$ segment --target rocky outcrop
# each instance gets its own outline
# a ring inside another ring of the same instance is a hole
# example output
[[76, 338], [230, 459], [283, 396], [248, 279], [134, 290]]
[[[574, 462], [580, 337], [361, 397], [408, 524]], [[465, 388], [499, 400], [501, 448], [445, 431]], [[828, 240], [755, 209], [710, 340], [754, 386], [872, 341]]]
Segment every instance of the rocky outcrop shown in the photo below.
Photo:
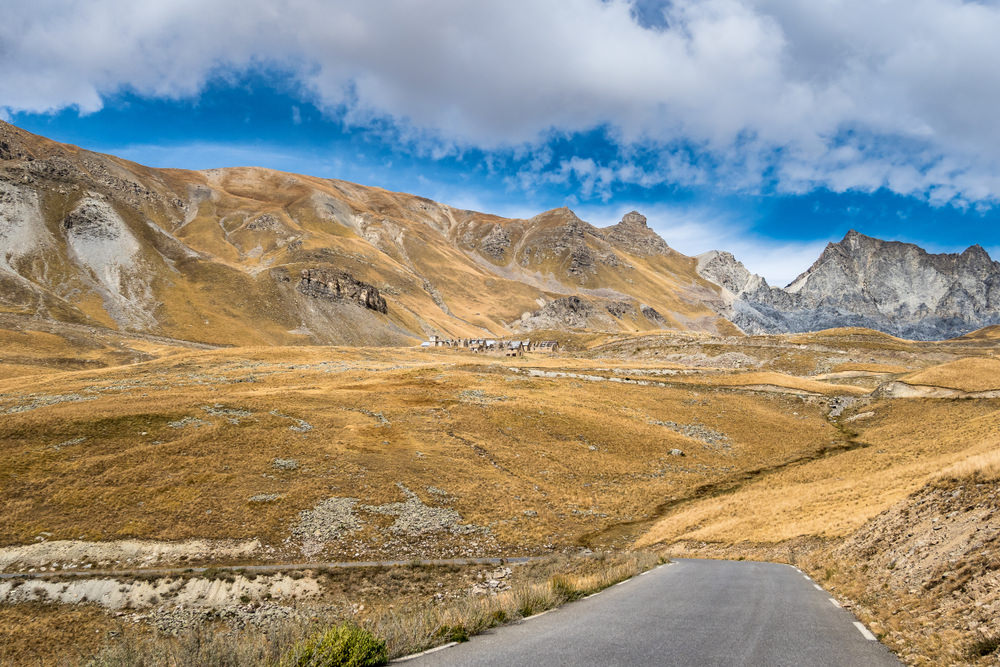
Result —
[[1000, 322], [1000, 263], [994, 262], [980, 246], [973, 246], [959, 254], [930, 254], [913, 244], [883, 241], [851, 231], [840, 242], [828, 244], [818, 260], [785, 289], [770, 287], [762, 277], [752, 274], [729, 253], [714, 251], [700, 256], [697, 269], [700, 275], [722, 287], [723, 305], [719, 312], [748, 333], [804, 332], [843, 326], [866, 327], [907, 338], [929, 340], [949, 338]]
[[674, 252], [658, 234], [647, 226], [647, 218], [636, 211], [632, 211], [625, 214], [619, 223], [603, 230], [605, 238], [614, 245], [632, 254], [640, 256], [665, 255]]
[[497, 260], [501, 260], [512, 243], [509, 235], [505, 229], [499, 224], [495, 224], [491, 231], [483, 240], [481, 246], [482, 252]]
[[594, 305], [575, 296], [556, 299], [546, 304], [540, 309], [532, 313], [527, 313], [513, 326], [522, 331], [546, 329], [576, 329], [593, 328], [598, 320], [611, 321], [608, 317], [600, 312]]
[[659, 326], [663, 327], [668, 325], [668, 321], [663, 315], [653, 308], [644, 304], [640, 308], [642, 314], [651, 322]]
[[631, 317], [635, 316], [636, 312], [634, 307], [630, 301], [612, 301], [605, 306], [608, 313], [617, 318], [620, 319], [627, 316]]
[[383, 314], [387, 313], [387, 304], [377, 288], [367, 283], [357, 280], [345, 272], [334, 272], [322, 269], [306, 269], [301, 272], [301, 278], [297, 287], [298, 291], [310, 297], [341, 301], [349, 301], [366, 308]]
[[106, 202], [92, 199], [86, 199], [63, 219], [63, 227], [71, 237], [81, 237], [90, 239], [113, 240], [119, 239], [125, 229], [124, 225]]

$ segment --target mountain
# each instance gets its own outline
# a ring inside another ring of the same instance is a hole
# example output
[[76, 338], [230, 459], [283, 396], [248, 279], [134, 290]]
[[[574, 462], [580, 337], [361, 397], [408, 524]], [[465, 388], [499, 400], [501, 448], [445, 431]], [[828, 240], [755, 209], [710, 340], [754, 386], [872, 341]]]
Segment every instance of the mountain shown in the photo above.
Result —
[[674, 250], [633, 210], [611, 227], [597, 228], [563, 207], [524, 220], [453, 208], [421, 197], [351, 183], [256, 168], [197, 170], [155, 169], [45, 139], [0, 121], [0, 314], [68, 323], [212, 344], [311, 344], [384, 345], [411, 344], [432, 334], [448, 337], [506, 336], [545, 330], [581, 329], [623, 333], [668, 328], [721, 334], [799, 332], [846, 326], [868, 327], [906, 338], [941, 340], [1000, 323], [1000, 266], [978, 245], [958, 254], [932, 255], [912, 244], [882, 241], [851, 231], [838, 243], [829, 244], [815, 264], [784, 289], [772, 287], [728, 253], [713, 251], [692, 259]]
[[913, 244], [878, 240], [852, 230], [838, 243], [829, 243], [816, 262], [784, 289], [769, 286], [763, 278], [751, 273], [729, 253], [714, 251], [698, 256], [698, 273], [720, 286], [725, 306], [718, 311], [747, 333], [803, 332], [843, 326], [861, 326], [916, 340], [937, 340], [966, 334], [979, 328], [1000, 323], [1000, 263], [993, 261], [985, 250], [976, 244], [959, 254], [931, 254]]
[[420, 197], [350, 183], [255, 168], [196, 170], [156, 169], [47, 140], [0, 121], [0, 313], [218, 344], [330, 343], [356, 345], [410, 344], [429, 335], [458, 336], [504, 335], [540, 329], [584, 328], [623, 332], [667, 327], [724, 333], [736, 330], [721, 316], [720, 288], [696, 273], [697, 260], [674, 251], [633, 211], [612, 227], [596, 228], [563, 207], [523, 221], [458, 209]]

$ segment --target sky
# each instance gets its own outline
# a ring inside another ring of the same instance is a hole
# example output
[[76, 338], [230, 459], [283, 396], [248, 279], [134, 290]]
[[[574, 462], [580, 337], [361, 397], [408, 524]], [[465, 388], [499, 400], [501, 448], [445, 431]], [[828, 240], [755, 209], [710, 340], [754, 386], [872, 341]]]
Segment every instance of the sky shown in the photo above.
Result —
[[785, 285], [812, 263], [826, 245], [852, 229], [881, 238], [914, 242], [934, 252], [955, 252], [977, 243], [1000, 258], [1000, 39], [1000, 2], [993, 0], [516, 0], [471, 3], [466, 0], [87, 0], [35, 0], [6, 5], [0, 27], [0, 117], [29, 131], [152, 166], [202, 168], [254, 165], [363, 183], [426, 196], [456, 206], [523, 218], [563, 205], [597, 226], [611, 225], [632, 208], [640, 211], [671, 246], [687, 254], [726, 249], [773, 284]]

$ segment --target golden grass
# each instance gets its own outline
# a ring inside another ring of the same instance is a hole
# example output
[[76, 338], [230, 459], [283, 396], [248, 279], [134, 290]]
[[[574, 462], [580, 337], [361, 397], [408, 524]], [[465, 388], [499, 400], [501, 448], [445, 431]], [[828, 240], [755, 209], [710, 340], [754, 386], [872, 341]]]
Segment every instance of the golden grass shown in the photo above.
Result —
[[850, 534], [874, 516], [906, 497], [943, 469], [969, 457], [994, 450], [1000, 426], [1000, 414], [994, 401], [931, 401], [908, 399], [880, 403], [865, 409], [877, 412], [873, 419], [855, 423], [865, 429], [856, 439], [869, 445], [838, 453], [766, 474], [730, 493], [692, 502], [670, 512], [636, 542], [640, 546], [684, 540], [736, 543], [741, 542], [776, 542], [803, 537], [837, 538]]
[[[443, 489], [465, 521], [487, 527], [501, 543], [526, 552], [545, 544], [569, 544], [621, 522], [647, 517], [665, 497], [678, 496], [741, 471], [779, 464], [825, 448], [839, 434], [824, 420], [822, 407], [793, 396], [753, 394], [678, 384], [642, 387], [562, 378], [532, 378], [507, 369], [530, 360], [406, 350], [319, 348], [244, 348], [181, 353], [158, 360], [105, 371], [78, 371], [38, 377], [29, 391], [15, 380], [0, 381], [0, 410], [32, 403], [31, 395], [93, 398], [4, 415], [0, 430], [5, 456], [0, 465], [0, 498], [8, 516], [0, 530], [0, 544], [30, 542], [43, 531], [57, 538], [260, 538], [275, 545], [284, 541], [302, 511], [331, 496], [353, 497], [372, 505], [403, 500], [399, 482], [430, 504], [440, 504], [427, 488]], [[711, 445], [659, 424], [699, 425], [726, 435], [728, 441]], [[236, 425], [207, 413], [202, 407], [217, 404], [254, 413]], [[538, 358], [531, 364], [585, 371], [604, 362]], [[301, 466], [296, 472], [275, 471], [274, 458], [295, 458]], [[259, 494], [279, 494], [278, 502], [254, 505], [247, 500]], [[173, 428], [169, 423], [195, 417], [211, 424]], [[289, 417], [307, 420], [313, 430], [297, 434]], [[669, 455], [674, 448], [685, 451], [683, 459]]]
[[747, 372], [697, 376], [692, 382], [713, 386], [752, 387], [779, 387], [797, 391], [826, 395], [849, 395], [858, 396], [870, 393], [866, 389], [850, 385], [837, 384], [816, 381], [775, 372]]
[[72, 606], [42, 603], [23, 603], [19, 604], [0, 605], [0, 665], [71, 665], [83, 662], [106, 642], [110, 633], [120, 633], [128, 630], [123, 620], [112, 617], [95, 605]]
[[925, 385], [955, 389], [968, 392], [987, 391], [1000, 389], [1000, 359], [978, 357], [974, 358], [969, 357], [931, 367], [903, 377], [902, 381], [912, 385]]
[[891, 374], [911, 372], [912, 368], [906, 366], [890, 364], [849, 362], [847, 363], [838, 364], [831, 369], [832, 372], [858, 371], [874, 373], [887, 373]]
[[991, 325], [969, 333], [955, 340], [987, 341], [986, 342], [1000, 341], [1000, 325]]
[[939, 473], [935, 477], [935, 482], [956, 482], [968, 480], [978, 483], [982, 483], [1000, 480], [1000, 441], [994, 444], [994, 449], [985, 453], [973, 456], [952, 465]]

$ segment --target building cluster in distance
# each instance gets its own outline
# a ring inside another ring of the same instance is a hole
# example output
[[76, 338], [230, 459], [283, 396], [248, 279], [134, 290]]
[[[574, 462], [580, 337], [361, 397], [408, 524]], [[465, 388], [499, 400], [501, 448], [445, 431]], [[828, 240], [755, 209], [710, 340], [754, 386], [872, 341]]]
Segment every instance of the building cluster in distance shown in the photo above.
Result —
[[489, 339], [483, 338], [478, 339], [472, 338], [447, 339], [432, 335], [427, 342], [422, 343], [422, 347], [442, 347], [466, 349], [475, 353], [486, 353], [501, 354], [505, 356], [521, 356], [527, 352], [553, 353], [558, 351], [559, 345], [557, 341], [551, 340], [542, 341]]

